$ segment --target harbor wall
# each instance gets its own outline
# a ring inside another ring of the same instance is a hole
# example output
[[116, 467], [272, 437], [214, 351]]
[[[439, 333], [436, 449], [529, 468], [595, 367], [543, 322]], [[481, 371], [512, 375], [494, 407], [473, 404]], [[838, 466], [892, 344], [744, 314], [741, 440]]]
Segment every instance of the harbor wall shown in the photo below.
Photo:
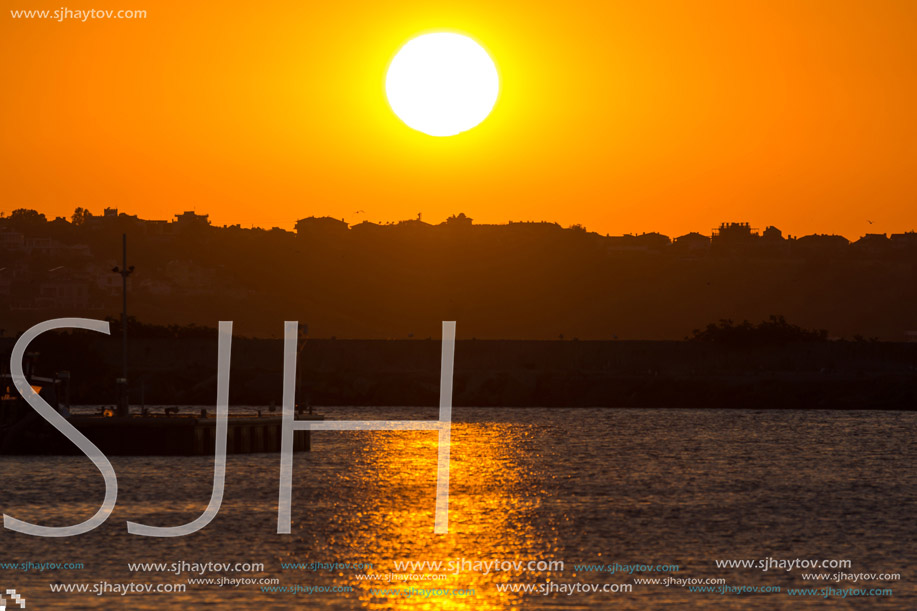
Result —
[[[905, 409], [917, 408], [917, 343], [827, 341], [765, 346], [728, 346], [684, 341], [533, 341], [461, 340], [456, 342], [454, 405], [459, 406], [552, 406]], [[441, 343], [435, 340], [321, 340], [309, 340], [301, 356], [303, 391], [299, 399], [317, 405], [437, 405]], [[129, 345], [131, 401], [135, 404], [213, 404], [216, 391], [217, 337], [209, 339], [133, 339]], [[62, 370], [71, 370], [71, 403], [76, 404], [114, 404], [116, 396], [115, 378], [120, 375], [121, 349], [119, 338], [79, 333], [38, 337], [31, 351], [39, 352], [37, 370], [45, 375]], [[282, 389], [282, 340], [235, 338], [232, 345], [230, 399], [232, 405], [280, 405]], [[12, 339], [0, 341], [6, 371]]]

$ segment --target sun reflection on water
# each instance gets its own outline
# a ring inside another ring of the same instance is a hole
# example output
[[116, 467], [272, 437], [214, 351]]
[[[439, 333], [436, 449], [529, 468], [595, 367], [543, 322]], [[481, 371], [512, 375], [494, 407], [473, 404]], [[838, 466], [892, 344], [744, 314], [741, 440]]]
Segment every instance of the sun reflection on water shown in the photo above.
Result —
[[[499, 560], [528, 562], [550, 556], [557, 544], [544, 538], [547, 532], [534, 515], [540, 504], [540, 475], [520, 462], [526, 436], [525, 427], [488, 424], [454, 424], [452, 436], [449, 510], [450, 528], [448, 535], [433, 534], [437, 444], [435, 432], [389, 432], [364, 434], [352, 473], [365, 493], [360, 511], [345, 518], [342, 531], [347, 547], [373, 563], [372, 574], [411, 573], [426, 575], [424, 580], [375, 581], [356, 584], [348, 574], [337, 575], [356, 587], [362, 606], [368, 609], [517, 609], [521, 595], [496, 591], [495, 583], [526, 581], [526, 575], [513, 572], [475, 573], [467, 563], [464, 570], [443, 570], [444, 579], [431, 578], [429, 569], [398, 571], [394, 561], [451, 561], [455, 563]], [[372, 596], [370, 588], [445, 590], [474, 590], [474, 597], [384, 597]], [[551, 576], [546, 573], [537, 573], [539, 580]]]

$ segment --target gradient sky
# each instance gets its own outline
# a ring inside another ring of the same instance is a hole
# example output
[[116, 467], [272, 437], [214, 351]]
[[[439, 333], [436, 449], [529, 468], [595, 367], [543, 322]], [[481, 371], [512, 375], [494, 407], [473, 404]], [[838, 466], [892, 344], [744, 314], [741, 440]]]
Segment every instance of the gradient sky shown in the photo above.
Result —
[[[147, 20], [52, 21], [12, 19], [8, 9], [58, 8], [67, 3], [19, 0], [5, 4], [0, 20], [0, 116], [0, 211], [31, 206], [53, 217], [83, 206], [98, 214], [107, 205], [148, 218], [166, 218], [186, 208], [209, 214], [215, 223], [291, 227], [296, 219], [313, 214], [381, 222], [422, 216], [431, 223], [462, 211], [478, 221], [549, 220], [611, 234], [657, 230], [672, 236], [695, 230], [706, 232], [721, 221], [742, 220], [761, 228], [773, 223], [789, 234], [891, 232], [917, 228], [917, 1], [540, 2], [448, 1], [222, 2], [95, 1], [71, 8], [146, 9]], [[384, 70], [399, 47], [414, 36], [437, 29], [467, 33], [489, 50], [501, 74], [501, 95], [490, 118], [471, 132], [442, 140], [411, 131], [392, 114], [384, 97]]]

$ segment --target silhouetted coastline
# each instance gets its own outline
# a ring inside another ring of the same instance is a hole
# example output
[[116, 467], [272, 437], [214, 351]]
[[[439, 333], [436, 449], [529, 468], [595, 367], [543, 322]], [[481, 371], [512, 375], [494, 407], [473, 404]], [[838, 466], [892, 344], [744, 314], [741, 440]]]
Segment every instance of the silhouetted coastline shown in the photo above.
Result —
[[[917, 404], [917, 343], [854, 341], [808, 341], [746, 346], [696, 341], [523, 341], [459, 340], [456, 347], [455, 406], [651, 407], [783, 409], [872, 409], [913, 410]], [[308, 340], [300, 362], [307, 401], [314, 405], [437, 405], [438, 398], [440, 342], [433, 340]], [[141, 384], [146, 404], [214, 404], [216, 388], [216, 333], [211, 337], [133, 339], [130, 344], [131, 402], [139, 405]], [[39, 371], [71, 370], [73, 404], [115, 403], [121, 350], [117, 337], [51, 334], [37, 339], [34, 348], [40, 352]], [[238, 338], [233, 340], [230, 385], [231, 406], [281, 404], [282, 340]], [[1, 353], [8, 355], [13, 339], [0, 340]]]
[[234, 320], [237, 335], [280, 338], [283, 320], [299, 320], [314, 338], [393, 339], [437, 337], [441, 320], [457, 320], [459, 339], [678, 340], [701, 324], [720, 319], [761, 320], [776, 312], [805, 327], [826, 329], [830, 338], [875, 338], [893, 342], [917, 336], [917, 233], [867, 234], [851, 242], [841, 236], [785, 236], [775, 226], [759, 231], [745, 223], [725, 223], [713, 230], [671, 238], [657, 233], [609, 236], [551, 223], [476, 224], [461, 213], [436, 226], [417, 219], [389, 224], [362, 223], [352, 226], [338, 219], [307, 217], [298, 222], [295, 230], [211, 226], [208, 215], [185, 211], [170, 222], [145, 220], [110, 209], [97, 216], [80, 209], [69, 219], [48, 220], [36, 211], [20, 210], [0, 221], [0, 325], [9, 336], [41, 321], [66, 315], [100, 319], [120, 311], [121, 278], [111, 270], [121, 263], [121, 235], [128, 234], [131, 264], [137, 267], [129, 279], [130, 314], [150, 323], [214, 327], [219, 320]]

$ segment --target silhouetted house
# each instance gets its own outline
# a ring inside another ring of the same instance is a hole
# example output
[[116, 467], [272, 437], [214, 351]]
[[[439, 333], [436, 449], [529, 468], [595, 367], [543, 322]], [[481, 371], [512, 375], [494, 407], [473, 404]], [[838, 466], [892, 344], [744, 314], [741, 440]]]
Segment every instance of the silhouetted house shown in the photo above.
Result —
[[779, 243], [785, 241], [782, 235], [782, 231], [774, 226], [768, 226], [764, 231], [761, 236], [764, 241], [772, 243]]
[[770, 256], [784, 256], [790, 254], [792, 241], [784, 238], [781, 230], [774, 226], [768, 226], [762, 233], [757, 245], [756, 249], [759, 253]]
[[866, 234], [852, 245], [859, 253], [874, 256], [880, 256], [889, 253], [891, 243], [885, 233], [881, 234]]
[[638, 242], [651, 250], [662, 250], [668, 248], [672, 243], [671, 239], [667, 236], [656, 232], [651, 232], [649, 233], [643, 233], [636, 237]]
[[170, 260], [165, 267], [165, 275], [173, 285], [180, 288], [183, 292], [193, 294], [205, 294], [218, 286], [217, 272], [213, 269], [195, 263], [189, 260]]
[[35, 236], [26, 239], [26, 251], [33, 256], [52, 256], [60, 253], [61, 244], [48, 237]]
[[[116, 265], [116, 261], [110, 261], [109, 264], [102, 268], [93, 269], [92, 276], [95, 286], [105, 295], [113, 297], [118, 297], [122, 295], [123, 282], [122, 277], [118, 274], [111, 272], [112, 268]], [[128, 277], [128, 292], [131, 292], [133, 281], [133, 275]]]
[[682, 253], [694, 253], [705, 252], [709, 249], [711, 242], [711, 238], [707, 236], [703, 235], [698, 232], [692, 232], [675, 238], [673, 244], [676, 250]]
[[342, 219], [337, 219], [330, 217], [315, 217], [310, 217], [298, 220], [295, 225], [295, 230], [298, 236], [303, 237], [309, 236], [324, 235], [333, 236], [346, 234], [349, 229], [349, 225]]
[[92, 252], [90, 246], [87, 244], [74, 244], [66, 247], [69, 252], [69, 255], [79, 258], [88, 258], [92, 256]]
[[0, 250], [3, 250], [12, 252], [25, 251], [26, 247], [25, 236], [20, 232], [12, 230], [8, 230], [4, 231], [0, 231]]
[[382, 225], [370, 222], [371, 221], [364, 221], [351, 227], [350, 230], [355, 235], [374, 235], [385, 229]]
[[759, 243], [760, 237], [754, 229], [750, 227], [749, 223], [741, 222], [721, 223], [719, 228], [713, 229], [711, 239], [711, 248], [713, 252], [738, 254], [749, 254]]
[[911, 231], [906, 233], [892, 234], [890, 238], [891, 247], [896, 251], [917, 252], [917, 232]]
[[144, 220], [142, 223], [143, 231], [149, 235], [156, 236], [161, 236], [166, 234], [169, 229], [169, 222], [165, 220]]
[[72, 312], [76, 310], [87, 310], [90, 305], [90, 288], [86, 274], [59, 266], [48, 270], [42, 269], [41, 271], [29, 270], [28, 274], [17, 278], [15, 273], [10, 283], [5, 285], [4, 292], [7, 297], [10, 310], [31, 311], [46, 311], [51, 310]]
[[109, 228], [117, 226], [122, 227], [126, 224], [140, 225], [146, 222], [137, 216], [119, 212], [118, 208], [105, 207], [101, 216], [93, 215], [86, 209], [80, 223], [83, 227], [94, 229]]
[[86, 309], [89, 304], [89, 291], [86, 283], [75, 279], [63, 277], [61, 278], [51, 278], [40, 283], [38, 296], [35, 305], [37, 309]]
[[390, 227], [390, 229], [398, 235], [406, 236], [413, 235], [425, 234], [429, 232], [433, 229], [433, 225], [430, 224], [423, 221], [419, 219], [410, 219], [400, 221]]
[[792, 251], [794, 255], [810, 257], [831, 257], [840, 255], [845, 253], [849, 245], [849, 241], [844, 236], [834, 235], [813, 234], [798, 238], [792, 242]]
[[180, 228], [193, 227], [210, 227], [209, 214], [199, 215], [192, 211], [186, 211], [181, 214], [175, 215], [175, 219], [174, 223]]
[[756, 231], [746, 222], [732, 222], [728, 223], [721, 223], [719, 228], [713, 229], [712, 234], [712, 244], [735, 245], [746, 245], [754, 242], [758, 237]]

